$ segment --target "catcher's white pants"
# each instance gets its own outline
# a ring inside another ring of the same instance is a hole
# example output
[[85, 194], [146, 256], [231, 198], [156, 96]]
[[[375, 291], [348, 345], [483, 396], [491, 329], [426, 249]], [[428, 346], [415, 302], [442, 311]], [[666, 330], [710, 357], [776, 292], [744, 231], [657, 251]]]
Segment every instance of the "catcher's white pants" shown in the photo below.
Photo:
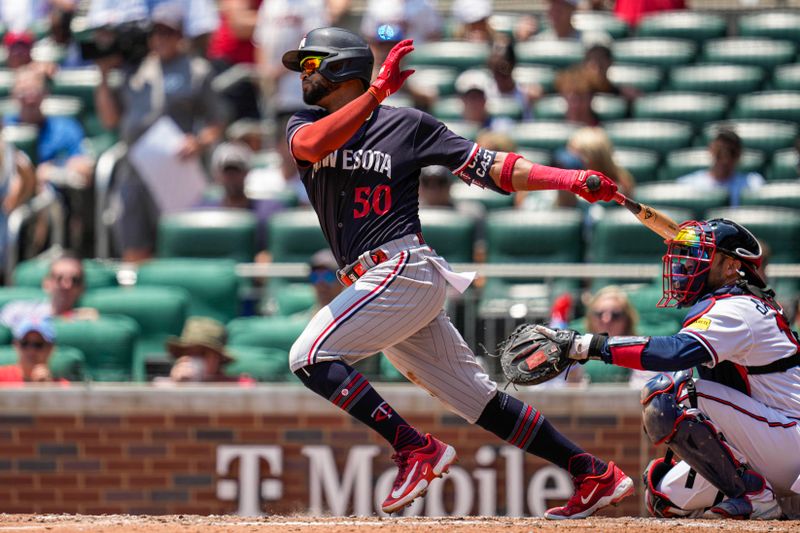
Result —
[[[747, 463], [765, 478], [778, 495], [786, 495], [800, 491], [800, 420], [791, 418], [732, 388], [702, 379], [695, 382], [698, 395], [698, 409], [705, 413], [722, 433], [738, 459]], [[686, 488], [689, 465], [681, 461], [661, 480], [658, 487], [676, 505], [686, 510], [704, 509], [713, 505], [718, 490], [698, 474], [692, 485]], [[680, 398], [687, 407], [689, 402], [684, 396]]]
[[406, 378], [425, 389], [450, 409], [473, 424], [496, 392], [496, 385], [485, 372], [443, 309], [448, 282], [445, 278], [446, 262], [427, 246], [420, 244], [416, 236], [411, 235], [387, 243], [381, 247], [390, 259], [372, 268], [316, 314], [290, 350], [290, 365], [293, 372], [305, 366], [323, 361], [340, 360], [350, 364], [381, 351]]

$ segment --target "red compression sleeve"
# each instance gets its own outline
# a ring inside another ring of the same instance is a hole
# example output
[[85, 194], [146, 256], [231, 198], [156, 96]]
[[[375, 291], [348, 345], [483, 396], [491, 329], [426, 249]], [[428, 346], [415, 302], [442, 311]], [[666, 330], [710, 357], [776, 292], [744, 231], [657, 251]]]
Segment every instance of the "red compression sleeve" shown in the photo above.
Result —
[[515, 192], [512, 181], [513, 171], [514, 166], [517, 160], [521, 158], [521, 156], [511, 152], [506, 154], [501, 171], [500, 180], [500, 188], [509, 193]]
[[577, 171], [573, 170], [563, 169], [556, 168], [533, 163], [529, 173], [527, 182], [528, 190], [542, 190], [546, 189], [565, 190], [570, 190], [575, 181]]
[[290, 151], [297, 160], [316, 163], [335, 150], [339, 148], [354, 135], [379, 104], [375, 96], [368, 91], [335, 112], [317, 121], [301, 127], [297, 130], [291, 141]]

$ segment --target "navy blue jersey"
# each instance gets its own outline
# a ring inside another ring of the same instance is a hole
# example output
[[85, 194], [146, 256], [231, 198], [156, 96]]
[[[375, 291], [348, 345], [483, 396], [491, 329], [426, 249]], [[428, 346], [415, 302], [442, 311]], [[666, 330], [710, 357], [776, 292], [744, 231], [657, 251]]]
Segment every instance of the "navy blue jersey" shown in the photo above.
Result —
[[[418, 188], [421, 168], [432, 165], [444, 165], [465, 181], [506, 194], [493, 183], [488, 172], [495, 157], [495, 153], [479, 148], [477, 144], [457, 135], [431, 116], [416, 109], [379, 106], [353, 136], [340, 148], [313, 165], [303, 161], [296, 161], [309, 198], [317, 214], [324, 234], [340, 266], [352, 263], [365, 251], [373, 250], [386, 242], [421, 231], [418, 213]], [[287, 137], [290, 148], [293, 135], [304, 126], [327, 115], [325, 110], [303, 110], [292, 116], [287, 125]]]

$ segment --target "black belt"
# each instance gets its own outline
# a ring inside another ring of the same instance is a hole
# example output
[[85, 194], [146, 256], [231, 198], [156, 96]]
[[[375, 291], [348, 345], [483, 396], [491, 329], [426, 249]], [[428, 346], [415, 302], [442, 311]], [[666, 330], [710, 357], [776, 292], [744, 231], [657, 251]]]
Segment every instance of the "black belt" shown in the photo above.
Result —
[[756, 366], [745, 366], [746, 369], [749, 375], [757, 375], [783, 372], [800, 365], [800, 351], [789, 357], [783, 358], [766, 365]]

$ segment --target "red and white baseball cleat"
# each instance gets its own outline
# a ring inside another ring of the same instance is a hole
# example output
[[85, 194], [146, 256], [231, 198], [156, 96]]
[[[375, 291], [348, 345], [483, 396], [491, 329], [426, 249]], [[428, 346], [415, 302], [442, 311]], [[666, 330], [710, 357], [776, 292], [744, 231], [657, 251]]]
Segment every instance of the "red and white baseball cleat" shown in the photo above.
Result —
[[576, 519], [589, 517], [598, 510], [609, 505], [616, 504], [634, 492], [634, 485], [632, 480], [611, 461], [605, 473], [598, 475], [585, 475], [574, 478], [575, 490], [573, 495], [564, 506], [550, 509], [546, 511], [544, 516], [549, 519]]
[[432, 480], [447, 473], [450, 465], [457, 461], [456, 451], [453, 447], [442, 442], [428, 434], [425, 435], [426, 442], [424, 446], [394, 454], [392, 458], [398, 466], [398, 472], [391, 491], [382, 504], [382, 510], [386, 513], [393, 513], [412, 503], [416, 498], [424, 495]]

